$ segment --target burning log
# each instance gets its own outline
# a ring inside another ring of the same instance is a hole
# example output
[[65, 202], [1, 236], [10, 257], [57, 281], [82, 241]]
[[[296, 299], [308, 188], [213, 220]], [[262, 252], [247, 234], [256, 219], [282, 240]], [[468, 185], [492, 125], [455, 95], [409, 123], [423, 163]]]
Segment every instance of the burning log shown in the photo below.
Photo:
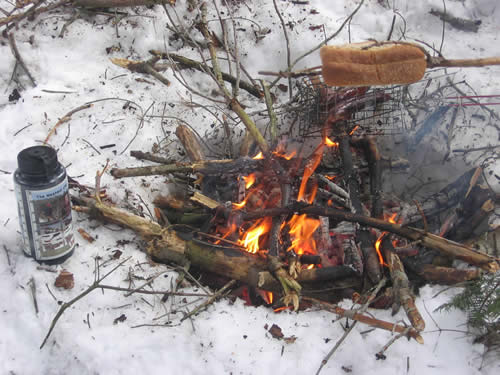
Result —
[[[192, 265], [209, 272], [215, 273], [225, 277], [243, 282], [251, 286], [266, 290], [277, 292], [281, 291], [281, 286], [269, 269], [269, 262], [265, 258], [234, 247], [223, 246], [217, 245], [200, 240], [193, 231], [185, 232], [176, 231], [173, 226], [167, 229], [163, 228], [158, 224], [149, 220], [122, 210], [88, 198], [82, 198], [72, 197], [75, 203], [90, 207], [90, 213], [98, 218], [127, 227], [135, 231], [149, 243], [146, 251], [151, 257], [160, 262], [174, 263], [182, 265], [189, 261]], [[335, 280], [348, 279], [356, 274], [350, 267], [328, 267], [320, 269], [302, 269], [296, 281], [301, 283], [311, 284], [311, 289], [316, 290], [322, 287], [335, 285]], [[354, 279], [347, 284], [336, 284], [341, 288], [358, 284]], [[331, 282], [325, 285], [325, 281]]]

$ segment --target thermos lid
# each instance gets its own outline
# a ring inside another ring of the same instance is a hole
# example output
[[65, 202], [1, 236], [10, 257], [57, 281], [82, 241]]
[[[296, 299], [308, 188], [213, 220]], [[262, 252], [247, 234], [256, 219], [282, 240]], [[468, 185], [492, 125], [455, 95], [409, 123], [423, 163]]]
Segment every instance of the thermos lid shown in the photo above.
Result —
[[55, 173], [59, 165], [56, 152], [53, 148], [45, 146], [32, 146], [21, 151], [17, 156], [18, 164], [21, 173], [35, 177], [39, 177], [50, 176]]

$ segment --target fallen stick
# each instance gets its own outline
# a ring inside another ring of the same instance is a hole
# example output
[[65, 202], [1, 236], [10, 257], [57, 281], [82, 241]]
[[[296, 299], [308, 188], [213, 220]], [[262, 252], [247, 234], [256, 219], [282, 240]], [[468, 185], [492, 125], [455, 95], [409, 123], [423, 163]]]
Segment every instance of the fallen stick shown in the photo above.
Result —
[[[346, 317], [351, 319], [373, 327], [383, 329], [391, 332], [404, 333], [409, 328], [403, 326], [380, 320], [368, 316], [353, 312], [352, 310], [346, 310], [338, 306], [314, 298], [303, 296], [302, 300], [310, 302], [342, 317]], [[424, 340], [418, 331], [413, 328], [410, 328], [407, 333], [407, 337], [415, 339], [418, 343], [423, 344]]]
[[388, 266], [393, 284], [394, 300], [392, 312], [394, 316], [402, 305], [411, 324], [416, 330], [421, 331], [425, 330], [425, 323], [415, 304], [414, 297], [411, 292], [408, 278], [403, 265], [398, 255], [391, 251], [392, 245], [389, 238], [386, 237], [383, 241], [381, 245], [384, 251], [384, 257]]
[[453, 16], [447, 12], [442, 11], [437, 9], [431, 9], [428, 13], [432, 15], [438, 17], [443, 21], [449, 23], [453, 27], [459, 30], [477, 33], [481, 22], [480, 20], [471, 20], [457, 17]]
[[16, 42], [13, 33], [9, 33], [8, 38], [11, 50], [16, 60], [20, 65], [23, 69], [32, 83], [32, 84], [36, 88], [37, 84], [31, 73], [28, 69], [18, 50]]
[[60, 125], [70, 120], [72, 115], [77, 112], [92, 107], [92, 104], [88, 103], [78, 107], [70, 111], [65, 115], [61, 118], [59, 120], [50, 130], [48, 134], [43, 143], [46, 144], [57, 129]]
[[260, 168], [261, 161], [248, 158], [241, 158], [233, 160], [218, 160], [202, 161], [194, 163], [177, 163], [165, 165], [143, 167], [127, 168], [115, 168], [110, 171], [113, 177], [118, 178], [141, 176], [162, 175], [178, 172], [183, 173], [202, 173], [205, 175], [213, 175], [237, 173], [245, 173], [245, 171], [253, 171]]
[[479, 278], [481, 274], [481, 270], [477, 269], [461, 269], [451, 268], [447, 267], [435, 266], [431, 264], [426, 264], [421, 266], [416, 269], [417, 274], [427, 281], [441, 284], [452, 285], [462, 283], [468, 281], [474, 280]]
[[[214, 72], [212, 68], [200, 62], [190, 59], [189, 58], [171, 53], [166, 53], [159, 51], [155, 50], [151, 50], [150, 53], [163, 59], [171, 59], [181, 67], [187, 68], [191, 68], [197, 70], [201, 72], [210, 72], [214, 75]], [[239, 83], [239, 87], [260, 100], [264, 94], [254, 86], [246, 81], [240, 80]], [[235, 86], [237, 79], [231, 75], [223, 72], [221, 72], [222, 78], [225, 81]]]
[[141, 160], [146, 160], [154, 162], [161, 164], [171, 164], [176, 162], [174, 160], [165, 158], [148, 152], [144, 152], [137, 150], [132, 150], [131, 152], [130, 150], [130, 155], [135, 158]]

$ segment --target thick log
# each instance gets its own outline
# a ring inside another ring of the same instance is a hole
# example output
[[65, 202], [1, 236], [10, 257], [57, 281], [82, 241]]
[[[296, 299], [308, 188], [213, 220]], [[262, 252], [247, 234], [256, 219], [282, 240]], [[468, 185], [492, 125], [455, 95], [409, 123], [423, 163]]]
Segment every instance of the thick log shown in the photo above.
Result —
[[[194, 266], [209, 272], [240, 281], [252, 286], [262, 289], [277, 292], [281, 291], [281, 285], [268, 270], [269, 265], [266, 258], [232, 247], [219, 246], [197, 239], [194, 232], [182, 233], [170, 228], [165, 229], [156, 223], [125, 211], [87, 198], [76, 198], [81, 204], [85, 204], [91, 208], [91, 214], [97, 217], [129, 228], [135, 231], [148, 241], [147, 253], [157, 261], [182, 265], [189, 261]], [[301, 270], [297, 283], [305, 282], [313, 284], [313, 289], [317, 289], [318, 283], [322, 285], [326, 281], [342, 280], [356, 275], [350, 267], [328, 267], [321, 269]], [[338, 286], [343, 289], [343, 283]]]
[[[150, 256], [157, 261], [165, 263], [174, 262], [181, 265], [187, 261], [194, 266], [206, 271], [243, 282], [251, 286], [266, 290], [277, 292], [281, 291], [281, 285], [271, 274], [268, 270], [268, 263], [265, 258], [235, 248], [215, 245], [194, 238], [192, 234], [179, 233], [172, 229], [163, 230], [162, 238], [157, 238], [150, 242], [147, 251]], [[305, 270], [300, 272], [297, 282], [315, 283], [319, 282], [345, 279], [355, 275], [352, 268], [340, 266]]]

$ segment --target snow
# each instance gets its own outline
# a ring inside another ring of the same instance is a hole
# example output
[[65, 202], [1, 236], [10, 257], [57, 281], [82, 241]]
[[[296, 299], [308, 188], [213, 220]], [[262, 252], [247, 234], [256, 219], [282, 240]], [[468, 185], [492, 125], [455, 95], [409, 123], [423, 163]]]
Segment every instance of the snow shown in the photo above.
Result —
[[[62, 26], [70, 16], [69, 11], [45, 14], [13, 31], [20, 53], [38, 84], [34, 89], [24, 74], [20, 74], [24, 88], [20, 101], [9, 103], [8, 96], [16, 85], [10, 81], [15, 61], [5, 38], [0, 44], [0, 82], [4, 83], [0, 100], [0, 192], [0, 244], [9, 250], [10, 266], [4, 249], [0, 249], [0, 338], [0, 374], [95, 374], [170, 373], [297, 374], [314, 373], [343, 331], [344, 319], [334, 323], [336, 316], [324, 311], [282, 312], [278, 314], [267, 308], [245, 306], [242, 301], [221, 300], [194, 318], [179, 324], [181, 313], [154, 319], [166, 314], [172, 305], [184, 311], [193, 309], [196, 304], [186, 305], [182, 297], [172, 297], [163, 305], [159, 296], [137, 295], [126, 297], [120, 292], [95, 290], [64, 313], [44, 348], [39, 347], [59, 306], [58, 301], [69, 301], [87, 288], [94, 280], [94, 257], [100, 257], [102, 275], [124, 259], [131, 258], [104, 282], [109, 285], [139, 286], [144, 280], [128, 280], [130, 273], [144, 278], [165, 272], [152, 283], [154, 290], [169, 290], [178, 274], [166, 265], [151, 264], [141, 250], [144, 244], [130, 231], [88, 220], [85, 215], [74, 213], [75, 228], [83, 228], [97, 240], [91, 245], [75, 232], [78, 245], [74, 255], [61, 266], [40, 268], [34, 261], [22, 255], [12, 177], [17, 165], [16, 155], [22, 149], [42, 142], [53, 125], [69, 111], [88, 102], [106, 99], [95, 103], [92, 108], [75, 113], [70, 122], [62, 124], [49, 143], [58, 150], [58, 156], [70, 175], [82, 184], [93, 186], [96, 171], [103, 168], [107, 159], [115, 166], [141, 165], [127, 154], [132, 149], [149, 151], [155, 142], [168, 156], [177, 157], [180, 147], [172, 133], [179, 122], [172, 117], [164, 124], [156, 117], [147, 118], [140, 128], [140, 116], [151, 106], [149, 114], [178, 117], [192, 125], [211, 146], [216, 139], [210, 127], [216, 120], [201, 108], [190, 108], [182, 105], [191, 101], [202, 102], [177, 82], [169, 69], [163, 74], [173, 82], [168, 88], [149, 77], [131, 73], [111, 64], [109, 57], [147, 59], [149, 49], [164, 50], [172, 33], [166, 27], [168, 20], [160, 5], [152, 8], [125, 9], [132, 16], [122, 19], [115, 28], [107, 16], [84, 14], [69, 26], [63, 38], [58, 37]], [[425, 286], [416, 302], [427, 323], [424, 346], [401, 338], [386, 351], [387, 360], [376, 360], [375, 355], [391, 337], [391, 333], [379, 330], [363, 333], [369, 328], [359, 323], [325, 367], [322, 373], [343, 374], [342, 366], [352, 370], [352, 374], [498, 374], [499, 362], [489, 361], [479, 370], [484, 346], [472, 343], [473, 338], [463, 333], [437, 329], [466, 331], [464, 314], [458, 311], [434, 312], [435, 308], [448, 300], [453, 290], [434, 296], [441, 287]], [[427, 13], [431, 7], [442, 9], [442, 1], [388, 1], [390, 8], [383, 8], [375, 0], [366, 2], [349, 26], [352, 42], [373, 38], [386, 39], [395, 9], [406, 18], [406, 36], [425, 41], [439, 48], [443, 22]], [[240, 18], [240, 49], [243, 64], [254, 77], [261, 70], [286, 70], [286, 48], [280, 24], [270, 0], [239, 1], [234, 15], [245, 18], [273, 30], [256, 44], [251, 22]], [[479, 34], [460, 32], [446, 25], [443, 54], [450, 58], [500, 56], [500, 9], [495, 0], [446, 1], [447, 10], [458, 16], [482, 19]], [[323, 30], [309, 30], [309, 26], [324, 24], [327, 35], [333, 33], [358, 2], [311, 0], [307, 6], [277, 1], [286, 22], [294, 21], [293, 30], [288, 29], [293, 59], [322, 41]], [[102, 182], [114, 202], [122, 203], [128, 190], [128, 207], [146, 209], [157, 192], [166, 189], [164, 176], [116, 180], [106, 173]], [[499, 67], [458, 70], [480, 95], [500, 94]], [[491, 125], [474, 129], [475, 141], [465, 128], [454, 137], [454, 147], [477, 147], [498, 143], [498, 133]], [[68, 291], [53, 287], [56, 275], [63, 267], [75, 275], [75, 288]], [[276, 340], [265, 330], [273, 324], [280, 325], [285, 336], [297, 336], [294, 344]], [[167, 47], [173, 52], [196, 58], [196, 51], [178, 41]], [[195, 88], [210, 95], [210, 79], [197, 73]], [[402, 312], [392, 318], [389, 311], [371, 311], [377, 318], [395, 322], [406, 319]], [[317, 51], [299, 63], [297, 69], [320, 65]], [[39, 313], [35, 312], [29, 281], [34, 280]], [[350, 41], [346, 28], [332, 42], [341, 44]], [[177, 0], [176, 9], [180, 16], [193, 16], [185, 12], [185, 1]], [[201, 292], [197, 286], [182, 287], [182, 292]], [[112, 259], [111, 254], [118, 249], [124, 252], [120, 260]], [[496, 161], [486, 169], [500, 175]], [[127, 317], [124, 322], [113, 323], [123, 313]], [[112, 46], [120, 49], [108, 54], [105, 49]], [[117, 144], [113, 148], [98, 149], [106, 144]], [[244, 99], [245, 104], [256, 106], [252, 99]], [[489, 182], [498, 188], [498, 182], [492, 176]], [[397, 18], [396, 31], [402, 26], [402, 20]], [[137, 82], [137, 77], [156, 83]], [[67, 91], [71, 93], [51, 93], [47, 91]], [[127, 100], [134, 103], [124, 109]], [[217, 30], [218, 22], [209, 25]], [[465, 156], [470, 164], [473, 156]], [[186, 297], [188, 303], [196, 297]]]

